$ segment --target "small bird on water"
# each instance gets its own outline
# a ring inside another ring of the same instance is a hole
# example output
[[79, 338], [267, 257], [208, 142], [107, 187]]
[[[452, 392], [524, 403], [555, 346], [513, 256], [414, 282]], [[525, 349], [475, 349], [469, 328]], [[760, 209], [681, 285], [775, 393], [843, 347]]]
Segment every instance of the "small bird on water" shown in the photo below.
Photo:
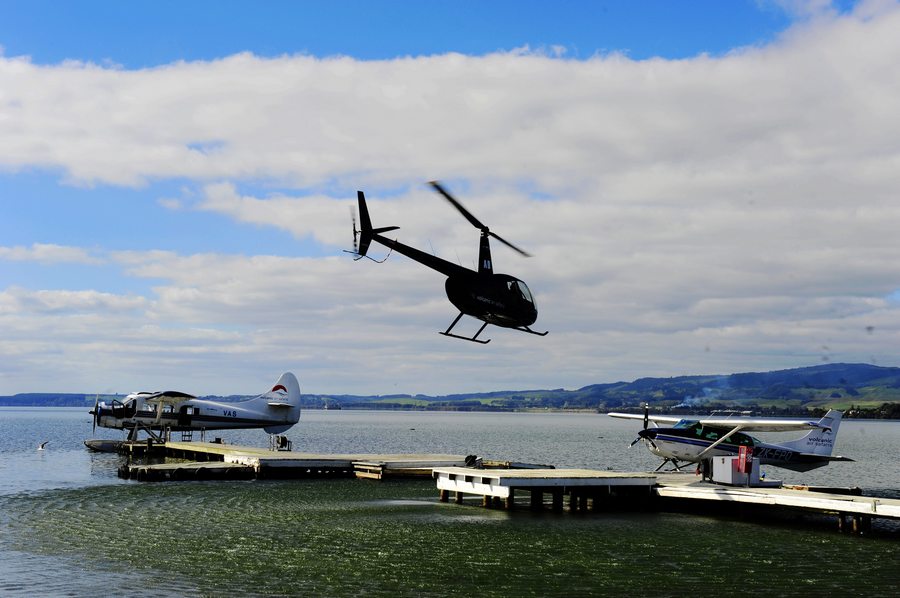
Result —
[[50, 441], [45, 441], [41, 443], [40, 444], [37, 449], [38, 451], [42, 451], [48, 443]]

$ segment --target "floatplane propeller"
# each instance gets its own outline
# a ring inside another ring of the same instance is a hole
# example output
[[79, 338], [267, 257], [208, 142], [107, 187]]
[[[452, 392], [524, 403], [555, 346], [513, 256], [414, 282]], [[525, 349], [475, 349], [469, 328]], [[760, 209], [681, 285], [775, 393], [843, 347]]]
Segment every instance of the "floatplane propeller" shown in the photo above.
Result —
[[646, 432], [649, 426], [649, 403], [643, 403], [644, 410], [643, 421], [643, 429], [638, 432], [638, 436], [633, 440], [628, 448], [632, 447], [642, 439], [647, 440], [655, 449], [656, 445], [654, 442], [652, 437], [648, 434]]

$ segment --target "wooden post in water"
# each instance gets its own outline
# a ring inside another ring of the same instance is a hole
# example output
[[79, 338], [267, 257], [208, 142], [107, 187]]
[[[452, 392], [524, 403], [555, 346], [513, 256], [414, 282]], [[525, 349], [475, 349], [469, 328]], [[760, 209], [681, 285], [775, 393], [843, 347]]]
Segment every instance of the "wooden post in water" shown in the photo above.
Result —
[[448, 502], [449, 500], [449, 491], [444, 489], [441, 489], [439, 498], [440, 502]]
[[563, 493], [561, 489], [553, 489], [552, 492], [552, 507], [553, 511], [557, 512], [561, 512], [563, 509], [563, 501], [564, 497]]
[[482, 506], [486, 508], [491, 508], [493, 502], [492, 497], [488, 495], [484, 495], [483, 498], [482, 502]]
[[461, 504], [463, 503], [464, 493], [460, 491], [455, 492], [455, 500], [456, 504]]
[[857, 514], [852, 517], [852, 530], [854, 534], [860, 535], [865, 533], [871, 531], [871, 517]]
[[513, 510], [515, 502], [514, 499], [514, 489], [510, 487], [509, 495], [505, 499], [505, 505], [504, 505], [507, 510]]

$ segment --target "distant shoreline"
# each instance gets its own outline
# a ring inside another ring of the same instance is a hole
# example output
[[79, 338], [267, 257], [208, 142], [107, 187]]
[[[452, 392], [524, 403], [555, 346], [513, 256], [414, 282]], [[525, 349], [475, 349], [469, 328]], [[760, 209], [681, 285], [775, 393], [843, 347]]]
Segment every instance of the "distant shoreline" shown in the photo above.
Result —
[[[663, 378], [643, 378], [632, 381], [594, 384], [571, 390], [562, 388], [474, 392], [435, 396], [420, 394], [361, 395], [304, 393], [301, 400], [302, 409], [352, 409], [409, 411], [606, 413], [612, 411], [640, 412], [641, 406], [648, 403], [656, 414], [693, 416], [717, 410], [740, 410], [767, 417], [813, 417], [823, 415], [830, 408], [842, 410], [848, 419], [900, 419], [900, 367], [888, 367], [869, 364], [831, 363], [776, 371], [740, 373], [724, 375], [692, 375]], [[20, 393], [0, 397], [0, 406], [12, 407], [39, 406], [92, 408], [96, 400], [125, 400], [122, 394], [64, 393]], [[199, 397], [223, 401], [236, 401], [248, 398], [244, 395]]]
[[[635, 409], [603, 410], [588, 408], [488, 408], [483, 409], [469, 408], [415, 407], [400, 407], [394, 406], [388, 407], [376, 404], [368, 405], [357, 404], [353, 406], [327, 409], [319, 406], [301, 407], [306, 411], [361, 411], [437, 413], [528, 413], [537, 414], [546, 413], [573, 414], [593, 414], [604, 415], [610, 411], [640, 413]], [[77, 409], [89, 409], [93, 407], [93, 401], [89, 404], [31, 404], [11, 403], [0, 401], [0, 408], [22, 408], [35, 409], [54, 408]], [[844, 420], [891, 421], [900, 422], [900, 417], [878, 417], [865, 413], [845, 414]], [[680, 412], [674, 415], [681, 415], [687, 418], [709, 415], [710, 410], [695, 410], [688, 412]], [[803, 413], [797, 413], [786, 417], [804, 417], [811, 416], [811, 409]]]

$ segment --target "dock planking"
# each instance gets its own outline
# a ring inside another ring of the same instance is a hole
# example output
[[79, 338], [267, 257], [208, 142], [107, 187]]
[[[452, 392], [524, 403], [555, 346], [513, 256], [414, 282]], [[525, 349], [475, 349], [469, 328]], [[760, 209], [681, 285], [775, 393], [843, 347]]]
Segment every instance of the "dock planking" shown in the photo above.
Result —
[[471, 456], [440, 454], [326, 454], [285, 451], [212, 442], [169, 442], [151, 447], [145, 454], [181, 461], [176, 463], [142, 464], [129, 463], [120, 467], [119, 477], [144, 481], [158, 481], [196, 479], [254, 479], [318, 477], [362, 477], [380, 479], [387, 477], [430, 477], [433, 468], [443, 466], [463, 466]]
[[792, 511], [836, 516], [839, 528], [862, 534], [871, 528], [872, 519], [879, 518], [900, 521], [900, 500], [882, 497], [864, 496], [855, 489], [792, 487], [784, 486], [776, 488], [768, 487], [727, 486], [699, 481], [689, 474], [661, 474], [656, 490], [658, 496], [669, 501], [698, 502], [713, 503], [720, 506], [745, 505], [783, 512]]

